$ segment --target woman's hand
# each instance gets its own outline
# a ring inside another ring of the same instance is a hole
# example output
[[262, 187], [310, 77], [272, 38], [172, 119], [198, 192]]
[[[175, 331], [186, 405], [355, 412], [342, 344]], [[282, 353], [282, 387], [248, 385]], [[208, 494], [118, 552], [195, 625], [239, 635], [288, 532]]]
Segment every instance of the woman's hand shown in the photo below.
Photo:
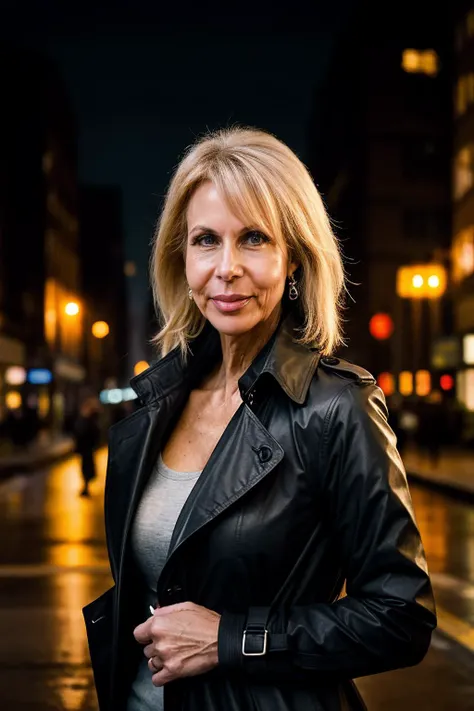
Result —
[[149, 660], [148, 665], [153, 674], [152, 681], [155, 686], [161, 686], [178, 678], [202, 674], [211, 670], [218, 664], [217, 644], [220, 615], [208, 609], [190, 602], [186, 602], [155, 609], [153, 616], [135, 628], [134, 636], [137, 641], [145, 646], [144, 653]]

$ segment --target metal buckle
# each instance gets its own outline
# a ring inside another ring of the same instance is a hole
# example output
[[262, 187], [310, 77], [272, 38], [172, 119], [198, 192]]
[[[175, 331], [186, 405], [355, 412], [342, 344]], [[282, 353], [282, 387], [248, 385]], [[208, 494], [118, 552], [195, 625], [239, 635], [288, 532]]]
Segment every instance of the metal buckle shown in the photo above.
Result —
[[242, 651], [242, 655], [247, 657], [258, 656], [263, 656], [266, 654], [267, 650], [268, 630], [264, 628], [263, 633], [263, 646], [262, 651], [258, 652], [245, 652], [246, 640], [247, 632], [250, 634], [257, 634], [261, 635], [261, 631], [257, 632], [254, 631], [244, 630], [243, 634]]

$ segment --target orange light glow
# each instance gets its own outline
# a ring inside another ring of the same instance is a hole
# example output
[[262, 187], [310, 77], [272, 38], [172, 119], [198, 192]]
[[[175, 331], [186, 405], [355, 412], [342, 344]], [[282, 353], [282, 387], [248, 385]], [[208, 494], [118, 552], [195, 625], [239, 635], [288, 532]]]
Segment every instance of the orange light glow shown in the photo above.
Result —
[[69, 316], [73, 316], [78, 315], [80, 310], [79, 305], [75, 302], [69, 302], [65, 307], [65, 313]]
[[430, 393], [431, 389], [431, 376], [429, 371], [424, 370], [420, 370], [416, 372], [415, 380], [416, 386], [416, 394], [421, 397], [425, 397]]
[[5, 404], [8, 410], [15, 410], [20, 408], [22, 404], [22, 398], [20, 393], [16, 391], [11, 391], [6, 394], [5, 399]]
[[378, 375], [377, 381], [379, 386], [382, 390], [385, 396], [391, 396], [395, 391], [395, 381], [394, 377], [391, 373], [387, 372], [383, 372]]
[[402, 371], [399, 376], [399, 392], [404, 396], [410, 396], [413, 392], [413, 374], [409, 371]]
[[371, 318], [369, 324], [369, 331], [374, 338], [378, 340], [387, 340], [392, 335], [394, 328], [393, 320], [387, 313], [378, 313]]
[[149, 368], [149, 364], [145, 361], [140, 361], [135, 364], [134, 368], [134, 372], [135, 376], [139, 375], [140, 374]]
[[101, 339], [107, 336], [110, 332], [109, 325], [104, 321], [96, 321], [92, 326], [92, 333], [96, 338]]
[[435, 299], [441, 297], [445, 292], [447, 284], [447, 277], [446, 270], [443, 265], [435, 263], [429, 263], [400, 267], [397, 272], [397, 283], [396, 287], [398, 296], [402, 298], [409, 298], [422, 299], [420, 298]]

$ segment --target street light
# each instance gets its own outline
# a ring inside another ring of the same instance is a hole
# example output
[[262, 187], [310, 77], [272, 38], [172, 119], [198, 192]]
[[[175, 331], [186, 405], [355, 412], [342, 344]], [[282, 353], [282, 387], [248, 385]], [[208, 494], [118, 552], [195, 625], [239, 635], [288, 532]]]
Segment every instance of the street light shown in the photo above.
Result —
[[149, 364], [145, 361], [140, 361], [135, 364], [134, 369], [134, 375], [136, 376], [140, 374], [149, 368]]
[[[431, 263], [410, 265], [400, 267], [397, 272], [396, 287], [397, 296], [401, 298], [397, 302], [397, 308], [396, 331], [398, 335], [396, 339], [395, 350], [395, 372], [401, 373], [402, 365], [402, 336], [403, 330], [401, 325], [403, 310], [401, 303], [401, 299], [409, 299], [411, 309], [413, 344], [413, 372], [418, 372], [422, 330], [422, 300], [427, 299], [430, 305], [431, 323], [431, 339], [438, 335], [440, 316], [439, 306], [440, 300], [447, 287], [447, 276], [445, 268], [441, 263]], [[419, 380], [419, 386], [414, 388], [418, 395], [430, 390], [426, 379], [423, 374]], [[406, 393], [410, 389], [409, 382], [402, 382]]]
[[442, 296], [446, 290], [447, 280], [446, 270], [443, 265], [435, 263], [400, 267], [397, 273], [397, 293], [401, 298], [418, 299], [426, 298], [431, 299], [436, 299]]
[[94, 337], [100, 339], [105, 338], [109, 334], [110, 330], [109, 325], [104, 321], [95, 321], [92, 326], [92, 333]]
[[68, 302], [65, 307], [65, 311], [66, 315], [70, 316], [74, 316], [78, 315], [80, 310], [79, 305], [75, 302]]

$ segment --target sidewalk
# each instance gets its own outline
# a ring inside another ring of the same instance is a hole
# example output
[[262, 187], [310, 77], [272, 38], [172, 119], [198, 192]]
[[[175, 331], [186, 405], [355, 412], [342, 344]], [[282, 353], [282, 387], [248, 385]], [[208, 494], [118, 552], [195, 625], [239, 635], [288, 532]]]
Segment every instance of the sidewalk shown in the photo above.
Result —
[[427, 455], [413, 448], [409, 448], [403, 452], [403, 459], [408, 476], [412, 479], [431, 486], [474, 499], [474, 451], [458, 449], [447, 449], [441, 452], [437, 466], [434, 466]]
[[20, 472], [31, 470], [68, 455], [74, 451], [74, 441], [72, 437], [61, 435], [54, 436], [45, 436], [32, 444], [19, 450], [0, 456], [0, 478]]

